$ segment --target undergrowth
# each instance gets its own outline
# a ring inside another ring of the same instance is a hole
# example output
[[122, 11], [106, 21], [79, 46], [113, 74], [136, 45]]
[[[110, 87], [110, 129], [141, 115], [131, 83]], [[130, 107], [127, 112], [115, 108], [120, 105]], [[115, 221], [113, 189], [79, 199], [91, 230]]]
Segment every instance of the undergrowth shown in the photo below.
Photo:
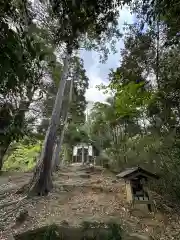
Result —
[[4, 163], [3, 168], [4, 171], [29, 171], [31, 170], [35, 167], [36, 163], [38, 154], [39, 155], [41, 148], [41, 143], [39, 142], [35, 143], [37, 144], [31, 143], [26, 144], [22, 143], [18, 144], [18, 145], [9, 156], [8, 155]]
[[[82, 231], [81, 232], [81, 237], [75, 240], [96, 240], [100, 239], [109, 240], [122, 240], [122, 230], [120, 226], [118, 224], [114, 223], [104, 224], [103, 222], [102, 224], [94, 222], [95, 223], [84, 222], [82, 226], [81, 227]], [[40, 229], [35, 230], [23, 233], [23, 234], [15, 236], [15, 240], [51, 240], [67, 240], [67, 238], [61, 233], [60, 229], [57, 225], [53, 224], [52, 225], [44, 227]], [[93, 228], [94, 233], [93, 236], [88, 236], [88, 235], [86, 231]], [[103, 229], [107, 230], [105, 236]], [[67, 228], [67, 231], [71, 231], [71, 228]]]

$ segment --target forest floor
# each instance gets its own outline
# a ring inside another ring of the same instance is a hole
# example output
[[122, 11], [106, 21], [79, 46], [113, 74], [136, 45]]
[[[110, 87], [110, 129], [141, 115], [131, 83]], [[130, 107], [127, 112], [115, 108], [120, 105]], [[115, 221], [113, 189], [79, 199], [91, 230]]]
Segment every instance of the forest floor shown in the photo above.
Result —
[[[162, 204], [162, 198], [156, 195], [158, 211], [155, 215], [136, 209], [131, 209], [126, 200], [125, 186], [123, 181], [117, 180], [115, 175], [101, 168], [89, 168], [76, 165], [61, 168], [53, 177], [54, 186], [53, 190], [47, 197], [35, 197], [32, 199], [25, 199], [21, 200], [22, 196], [15, 194], [15, 191], [24, 184], [30, 180], [31, 173], [4, 174], [0, 178], [0, 224], [6, 227], [7, 230], [12, 229], [13, 234], [15, 234], [40, 227], [53, 224], [61, 225], [78, 226], [84, 222], [104, 222], [114, 221], [120, 224], [124, 230], [128, 232], [141, 234], [143, 237], [140, 239], [151, 239], [144, 236], [151, 236], [155, 239], [162, 240], [180, 239], [180, 216], [170, 208]], [[17, 215], [15, 209], [24, 209], [28, 210], [28, 216], [24, 219], [23, 223], [18, 223], [16, 219]], [[14, 201], [14, 204], [4, 207], [1, 206], [8, 201]], [[7, 192], [6, 198], [1, 197], [5, 191]]]

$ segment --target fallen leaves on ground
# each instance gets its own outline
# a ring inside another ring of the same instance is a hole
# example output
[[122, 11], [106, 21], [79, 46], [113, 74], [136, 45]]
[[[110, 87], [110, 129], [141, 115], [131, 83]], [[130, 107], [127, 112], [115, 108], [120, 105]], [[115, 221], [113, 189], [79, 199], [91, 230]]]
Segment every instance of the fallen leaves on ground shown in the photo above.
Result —
[[[28, 199], [25, 205], [25, 209], [27, 209], [29, 214], [26, 220], [22, 224], [17, 226], [15, 223], [15, 216], [12, 216], [6, 220], [6, 226], [12, 228], [15, 234], [46, 225], [54, 223], [59, 224], [65, 222], [73, 226], [79, 226], [84, 221], [90, 221], [107, 222], [111, 220], [114, 220], [119, 223], [126, 231], [131, 232], [145, 233], [154, 236], [155, 239], [162, 240], [179, 239], [174, 237], [180, 233], [180, 219], [177, 214], [172, 216], [170, 213], [166, 215], [166, 223], [162, 217], [157, 218], [150, 214], [144, 217], [134, 215], [126, 202], [126, 196], [124, 183], [119, 180], [117, 181], [113, 175], [106, 172], [98, 171], [87, 172], [86, 168], [83, 169], [79, 166], [73, 166], [71, 167], [66, 167], [54, 175], [54, 190], [46, 197], [36, 197], [32, 199]], [[23, 184], [29, 178], [31, 174], [26, 174], [19, 176], [13, 177], [13, 184], [19, 186]], [[20, 198], [21, 196], [13, 194], [9, 194], [3, 201], [12, 201]], [[10, 209], [1, 209], [0, 213], [5, 214]], [[12, 179], [5, 184], [7, 185], [11, 183]], [[86, 178], [86, 174], [91, 175], [92, 176]]]

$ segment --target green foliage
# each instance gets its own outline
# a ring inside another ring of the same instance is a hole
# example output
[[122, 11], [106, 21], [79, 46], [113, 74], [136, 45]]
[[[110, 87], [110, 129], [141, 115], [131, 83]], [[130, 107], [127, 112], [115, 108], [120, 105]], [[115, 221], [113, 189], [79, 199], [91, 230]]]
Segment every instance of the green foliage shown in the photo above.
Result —
[[104, 168], [109, 168], [110, 163], [110, 159], [106, 156], [102, 154], [100, 154], [100, 155], [96, 157], [96, 165], [106, 167]]
[[41, 148], [41, 142], [34, 144], [27, 144], [19, 143], [15, 150], [12, 152], [10, 156], [8, 156], [3, 166], [3, 170], [10, 171], [28, 171], [32, 170], [35, 166], [37, 161], [37, 156], [38, 158]]
[[[69, 108], [68, 113], [68, 123], [77, 124], [83, 124], [85, 120], [85, 111], [87, 103], [85, 97], [85, 93], [88, 86], [89, 79], [87, 78], [85, 70], [83, 65], [83, 61], [79, 58], [75, 56], [73, 57], [72, 57], [70, 62], [69, 69], [68, 81], [66, 85], [65, 90], [62, 108], [59, 129], [59, 133], [60, 133], [64, 123], [64, 117], [66, 114], [67, 109]], [[44, 135], [46, 130], [47, 130], [50, 118], [52, 113], [53, 107], [55, 100], [57, 91], [56, 78], [54, 80], [54, 75], [52, 75], [53, 79], [53, 82], [48, 85], [47, 90], [46, 97], [43, 102], [42, 112], [43, 116], [41, 123], [41, 124], [38, 128], [38, 132]], [[73, 89], [72, 100], [70, 104], [70, 106], [67, 105], [69, 105], [68, 100], [69, 102], [69, 82], [70, 82], [73, 77]], [[68, 131], [71, 131], [71, 126], [70, 128]]]
[[87, 142], [89, 142], [89, 138], [87, 133], [80, 127], [76, 124], [75, 124], [72, 122], [69, 126], [67, 132], [66, 132], [64, 141], [67, 145], [69, 143], [70, 147], [71, 146], [75, 145], [81, 142], [89, 143]]
[[[158, 191], [179, 198], [180, 180], [179, 154], [180, 150], [180, 75], [179, 71], [180, 59], [179, 27], [180, 19], [179, 15], [180, 1], [176, 0], [149, 1], [145, 0], [141, 1], [117, 1], [116, 6], [113, 1], [83, 1], [75, 0], [71, 1], [61, 0], [41, 1], [42, 13], [32, 7], [29, 1], [11, 1], [0, 0], [0, 77], [0, 166], [5, 153], [8, 157], [3, 168], [11, 170], [25, 170], [32, 169], [36, 162], [35, 158], [40, 150], [40, 143], [32, 142], [24, 138], [25, 134], [43, 138], [48, 127], [62, 70], [62, 65], [59, 60], [62, 56], [63, 47], [67, 45], [69, 53], [82, 47], [90, 50], [103, 51], [105, 58], [108, 56], [109, 50], [106, 46], [107, 39], [113, 49], [114, 43], [114, 37], [121, 37], [118, 27], [119, 7], [129, 4], [132, 10], [136, 15], [138, 21], [134, 24], [125, 26], [126, 30], [124, 37], [124, 48], [121, 52], [121, 63], [118, 68], [110, 71], [109, 76], [109, 86], [99, 86], [107, 92], [111, 92], [113, 97], [107, 99], [106, 103], [95, 103], [92, 110], [87, 123], [84, 125], [86, 104], [85, 93], [88, 87], [88, 81], [82, 60], [74, 54], [70, 60], [68, 78], [74, 80], [73, 93], [73, 100], [70, 107], [64, 141], [67, 158], [70, 158], [72, 146], [80, 142], [88, 142], [92, 140], [99, 149], [103, 149], [108, 156], [108, 164], [117, 169], [137, 165], [141, 165], [153, 171], [159, 172], [162, 177]], [[59, 126], [60, 134], [64, 126], [64, 116], [68, 108], [67, 103], [67, 97], [69, 89], [67, 84], [65, 91]], [[36, 117], [42, 120], [38, 129], [34, 126]], [[12, 148], [10, 144], [23, 138], [21, 142]], [[46, 81], [45, 77], [52, 78], [52, 81]], [[33, 112], [38, 112], [35, 117]], [[58, 52], [58, 58], [54, 55]]]
[[109, 222], [108, 226], [110, 230], [110, 232], [107, 238], [109, 240], [122, 240], [122, 231], [123, 233], [121, 226], [116, 223], [112, 223], [114, 222], [110, 223]]
[[26, 240], [24, 239], [31, 240], [56, 240], [60, 239], [59, 233], [58, 230], [59, 230], [57, 226], [54, 224], [52, 224], [52, 225], [40, 228], [32, 231], [28, 231], [19, 235], [16, 236], [15, 239], [20, 240]]
[[[102, 238], [106, 240], [121, 240], [122, 238], [122, 231], [121, 227], [117, 224], [113, 223], [103, 224], [96, 222], [90, 223], [92, 222], [83, 222], [82, 227], [82, 233], [80, 234], [80, 238], [76, 239], [78, 240], [82, 239], [83, 240], [94, 240]], [[26, 240], [24, 239], [30, 240], [34, 240], [32, 239], [39, 240], [66, 240], [66, 237], [61, 233], [60, 228], [54, 224], [52, 224], [52, 225], [39, 228], [39, 229], [28, 231], [19, 235], [16, 235], [15, 238], [17, 240]], [[87, 231], [94, 228], [96, 228], [94, 235], [90, 237], [86, 231], [87, 229]], [[107, 226], [105, 227], [107, 227], [106, 229], [108, 233], [106, 237], [104, 233], [103, 232], [103, 227]], [[69, 231], [67, 228], [67, 232], [72, 230], [69, 227]], [[74, 228], [72, 231], [73, 232]]]
[[[28, 135], [34, 131], [34, 122], [37, 115], [36, 111], [38, 111], [36, 104], [43, 96], [46, 91], [46, 87], [47, 83], [43, 80], [45, 75], [57, 75], [60, 66], [57, 62], [54, 52], [54, 46], [49, 42], [48, 37], [47, 30], [45, 31], [33, 22], [35, 15], [30, 3], [26, 1], [9, 1], [7, 5], [6, 1], [1, 1], [0, 8], [0, 12], [3, 8], [2, 14], [0, 16], [1, 33], [0, 46], [0, 72], [1, 76], [0, 87], [0, 142], [1, 148], [0, 159], [0, 163], [2, 163], [2, 159], [10, 144], [14, 141], [18, 141], [26, 135]], [[33, 111], [29, 110], [31, 105], [33, 107]], [[44, 37], [46, 31], [46, 40]]]
[[[96, 229], [96, 232], [95, 236], [91, 237], [86, 237], [85, 235], [85, 239], [83, 236], [83, 239], [91, 240], [96, 239], [102, 238], [106, 240], [121, 240], [122, 238], [123, 231], [120, 225], [114, 222], [109, 222], [105, 223], [99, 222], [92, 222], [84, 221], [83, 223], [82, 221], [83, 232], [85, 233], [87, 230], [92, 229]], [[107, 231], [107, 235], [101, 233], [101, 229], [103, 233], [103, 229], [106, 229]], [[98, 230], [99, 228], [99, 231], [97, 231]]]
[[[87, 44], [85, 45], [91, 47], [98, 47], [98, 45], [102, 40], [103, 44], [105, 38], [110, 40], [114, 35], [118, 35], [120, 33], [117, 29], [118, 22], [117, 19], [118, 15], [118, 11], [114, 4], [110, 1], [104, 2], [90, 1], [62, 1], [58, 1], [50, 0], [50, 13], [56, 20], [57, 24], [51, 26], [54, 34], [54, 38], [57, 43], [65, 42], [74, 49], [79, 48], [86, 33], [86, 38], [90, 40], [88, 42], [89, 44], [91, 40], [91, 45]], [[120, 6], [125, 3], [120, 1], [118, 4]], [[95, 44], [94, 39], [97, 43]]]
[[[157, 42], [154, 40], [157, 35], [157, 26], [154, 21], [143, 33], [141, 27], [138, 23], [127, 27], [124, 44], [125, 48], [121, 52], [121, 65], [116, 69], [110, 71], [109, 78], [109, 86], [98, 86], [107, 92], [112, 92], [113, 98], [105, 104], [99, 103], [95, 104], [89, 116], [88, 123], [89, 135], [96, 138], [96, 140], [109, 157], [108, 165], [115, 171], [120, 171], [127, 167], [133, 167], [139, 165], [153, 172], [157, 172], [161, 177], [158, 183], [153, 184], [154, 190], [166, 196], [171, 200], [174, 199], [178, 203], [180, 199], [180, 171], [179, 164], [180, 160], [179, 156], [180, 147], [179, 143], [180, 135], [179, 121], [180, 113], [180, 91], [178, 66], [180, 61], [179, 54], [179, 43], [173, 44], [173, 47], [167, 48], [164, 42], [169, 38], [163, 30], [166, 28], [166, 23], [161, 23], [160, 28], [163, 31], [162, 42], [157, 50]], [[144, 16], [136, 9], [141, 18]]]
[[137, 11], [137, 7], [138, 8], [142, 10], [138, 11], [142, 13], [138, 15], [142, 17], [142, 15], [145, 16], [145, 20], [151, 25], [155, 24], [153, 23], [158, 21], [160, 25], [164, 27], [164, 32], [166, 35], [166, 46], [169, 45], [179, 44], [179, 37], [178, 32], [179, 34], [178, 26], [180, 22], [180, 18], [178, 14], [178, 12], [180, 8], [180, 1], [178, 0], [172, 0], [170, 3], [168, 0], [156, 1], [150, 0], [152, 1], [144, 0], [143, 3], [139, 1], [135, 8], [135, 11]]
[[[121, 87], [117, 86], [117, 93], [115, 97], [115, 102], [116, 111], [119, 115], [121, 117], [132, 116], [136, 116], [141, 112], [142, 106], [146, 106], [149, 102], [151, 99], [151, 93], [143, 90], [144, 86], [144, 83], [140, 83], [136, 84], [136, 83], [131, 82], [126, 85]], [[113, 89], [116, 89], [115, 85], [114, 87], [113, 85]]]
[[74, 81], [73, 82], [73, 93], [72, 100], [69, 113], [69, 121], [72, 121], [73, 123], [82, 124], [85, 122], [85, 112], [87, 104], [85, 96], [86, 91], [88, 88], [89, 84], [89, 80], [87, 76], [86, 77], [86, 72], [84, 68], [84, 64], [82, 59], [80, 59], [77, 57], [73, 57], [71, 61], [72, 61], [71, 66], [72, 64], [72, 72]]

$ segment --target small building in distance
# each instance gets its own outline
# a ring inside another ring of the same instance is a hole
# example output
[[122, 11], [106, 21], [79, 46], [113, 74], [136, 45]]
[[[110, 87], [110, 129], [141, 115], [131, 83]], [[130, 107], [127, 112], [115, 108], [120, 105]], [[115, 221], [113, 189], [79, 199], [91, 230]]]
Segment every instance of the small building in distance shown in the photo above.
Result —
[[99, 152], [95, 145], [92, 143], [79, 143], [73, 147], [73, 160], [72, 158], [73, 163], [91, 164], [94, 164], [95, 166], [96, 158], [98, 156]]
[[148, 184], [150, 179], [160, 179], [157, 175], [150, 172], [140, 167], [132, 167], [134, 168], [129, 168], [125, 170], [117, 175], [117, 178], [121, 178], [125, 180], [126, 190], [127, 200], [134, 208], [134, 206], [139, 204], [144, 206], [147, 210], [151, 212], [155, 212], [155, 203], [151, 196]]

